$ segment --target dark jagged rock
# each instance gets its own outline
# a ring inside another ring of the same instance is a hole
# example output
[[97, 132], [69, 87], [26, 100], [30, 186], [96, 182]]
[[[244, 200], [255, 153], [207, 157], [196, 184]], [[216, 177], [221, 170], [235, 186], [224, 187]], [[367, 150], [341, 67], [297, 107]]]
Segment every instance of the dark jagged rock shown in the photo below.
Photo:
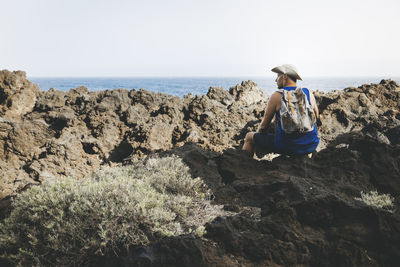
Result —
[[217, 218], [206, 226], [207, 233], [204, 239], [195, 239], [189, 236], [166, 238], [148, 247], [138, 248], [139, 253], [134, 252], [110, 261], [122, 266], [140, 266], [144, 261], [146, 266], [341, 266], [397, 266], [400, 256], [400, 250], [397, 245], [400, 241], [400, 211], [397, 207], [393, 212], [369, 206], [357, 199], [362, 191], [367, 192], [374, 190], [396, 196], [396, 208], [400, 203], [397, 197], [400, 192], [400, 147], [380, 143], [372, 138], [359, 134], [344, 134], [332, 143], [348, 144], [348, 148], [329, 147], [314, 155], [311, 159], [306, 156], [292, 157], [278, 157], [270, 162], [251, 159], [240, 150], [230, 149], [221, 154], [204, 150], [192, 142], [164, 153], [179, 155], [190, 168], [193, 175], [203, 177], [214, 193], [216, 202], [224, 205], [226, 210], [236, 211], [236, 215]]
[[0, 71], [0, 77], [0, 212], [1, 217], [6, 216], [11, 197], [31, 184], [38, 184], [47, 179], [69, 176], [82, 178], [105, 164], [112, 165], [128, 163], [155, 153], [177, 154], [186, 162], [195, 177], [201, 177], [214, 192], [215, 201], [237, 215], [218, 218], [207, 226], [207, 234], [204, 239], [187, 236], [164, 239], [146, 248], [138, 248], [119, 258], [101, 259], [99, 264], [125, 266], [394, 266], [400, 261], [400, 251], [397, 245], [400, 241], [399, 208], [392, 212], [368, 206], [356, 199], [361, 191], [368, 192], [374, 190], [394, 196], [395, 207], [399, 207], [400, 177], [400, 106], [400, 86], [392, 80], [383, 80], [378, 84], [363, 85], [329, 93], [315, 92], [321, 115], [319, 152], [312, 157], [277, 157], [271, 161], [250, 159], [240, 148], [247, 131], [255, 130], [262, 118], [268, 97], [250, 80], [227, 90], [212, 86], [205, 96], [188, 95], [182, 98], [135, 89], [130, 91], [122, 89], [91, 92], [84, 86], [65, 92], [54, 90], [40, 92], [38, 87], [27, 80], [24, 72]]
[[[176, 153], [182, 157], [196, 175], [204, 173], [205, 162], [211, 161], [216, 163], [215, 167], [208, 169], [207, 177], [214, 177], [210, 185], [214, 188], [217, 202], [230, 206], [234, 203], [240, 211], [236, 216], [217, 219], [207, 226], [207, 239], [217, 243], [213, 248], [221, 255], [231, 255], [236, 261], [238, 266], [248, 265], [269, 266], [395, 266], [400, 258], [400, 251], [396, 245], [400, 240], [400, 218], [398, 209], [393, 213], [368, 206], [354, 198], [360, 197], [360, 191], [368, 192], [376, 189], [380, 192], [389, 193], [394, 196], [398, 196], [400, 192], [400, 148], [380, 143], [371, 138], [360, 135], [346, 135], [338, 138], [340, 143], [348, 142], [348, 149], [331, 147], [323, 150], [312, 158], [304, 157], [279, 157], [270, 162], [261, 162], [250, 159], [242, 152], [234, 150], [228, 150], [220, 156], [211, 155], [192, 145], [181, 148]], [[205, 256], [202, 260], [205, 266], [212, 265]], [[198, 163], [198, 157], [203, 158], [201, 168]], [[215, 186], [215, 181], [219, 181], [223, 185]], [[396, 206], [400, 202], [396, 197]], [[224, 261], [221, 256], [221, 267]]]

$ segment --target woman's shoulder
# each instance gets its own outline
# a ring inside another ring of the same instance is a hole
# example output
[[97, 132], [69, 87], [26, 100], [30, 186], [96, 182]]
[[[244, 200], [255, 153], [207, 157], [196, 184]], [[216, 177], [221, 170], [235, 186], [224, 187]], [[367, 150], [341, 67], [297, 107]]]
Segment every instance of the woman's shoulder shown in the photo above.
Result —
[[283, 90], [278, 90], [274, 91], [271, 95], [271, 97], [275, 96], [274, 97], [282, 96], [283, 92]]
[[278, 100], [280, 101], [282, 97], [282, 92], [278, 91], [274, 91], [276, 92], [273, 92], [270, 98], [270, 101], [278, 101]]

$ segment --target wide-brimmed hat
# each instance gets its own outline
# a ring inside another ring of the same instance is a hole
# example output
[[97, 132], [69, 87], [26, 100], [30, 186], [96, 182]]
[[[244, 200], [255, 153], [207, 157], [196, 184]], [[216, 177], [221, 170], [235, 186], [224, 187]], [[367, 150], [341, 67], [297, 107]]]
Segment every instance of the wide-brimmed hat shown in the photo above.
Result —
[[291, 77], [299, 80], [303, 80], [302, 79], [297, 72], [297, 68], [293, 65], [289, 64], [283, 64], [283, 65], [275, 67], [270, 71], [280, 74], [286, 74]]

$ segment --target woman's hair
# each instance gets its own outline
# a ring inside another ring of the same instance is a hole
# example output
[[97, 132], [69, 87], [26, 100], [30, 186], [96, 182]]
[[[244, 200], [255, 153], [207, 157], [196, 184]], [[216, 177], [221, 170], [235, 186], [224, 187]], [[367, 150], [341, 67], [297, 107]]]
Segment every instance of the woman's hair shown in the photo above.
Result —
[[289, 79], [290, 79], [294, 82], [297, 83], [297, 79], [292, 77], [289, 75], [287, 75]]

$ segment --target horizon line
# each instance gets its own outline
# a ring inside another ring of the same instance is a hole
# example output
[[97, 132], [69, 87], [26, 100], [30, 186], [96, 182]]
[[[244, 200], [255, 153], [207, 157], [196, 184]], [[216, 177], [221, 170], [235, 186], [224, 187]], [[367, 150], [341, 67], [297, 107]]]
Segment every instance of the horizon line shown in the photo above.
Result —
[[[197, 76], [162, 76], [164, 75], [156, 76], [158, 75], [152, 76], [107, 76], [109, 75], [103, 76], [28, 76], [27, 74], [27, 78], [168, 78], [172, 79], [177, 78], [256, 78], [275, 79], [275, 76], [263, 76], [249, 75], [227, 76], [205, 76], [201, 75]], [[400, 78], [400, 76], [392, 75], [356, 75], [352, 76], [346, 75], [342, 76], [332, 75], [331, 76], [327, 75], [317, 75], [313, 76], [304, 76], [306, 81], [308, 77], [309, 78], [376, 78], [385, 77]], [[303, 79], [299, 82], [304, 81]]]

